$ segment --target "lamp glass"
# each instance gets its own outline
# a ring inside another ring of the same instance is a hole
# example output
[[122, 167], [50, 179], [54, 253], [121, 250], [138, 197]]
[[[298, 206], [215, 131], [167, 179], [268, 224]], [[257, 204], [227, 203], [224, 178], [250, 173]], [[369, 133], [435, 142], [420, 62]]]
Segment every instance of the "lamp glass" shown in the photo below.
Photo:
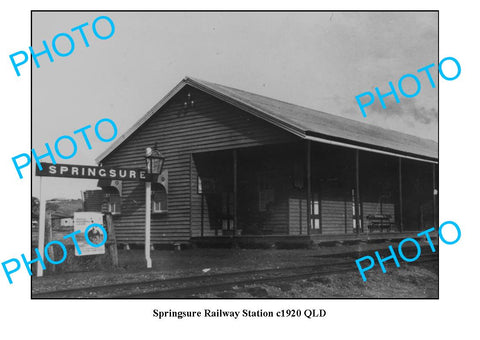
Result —
[[150, 148], [146, 148], [146, 169], [148, 174], [153, 174], [157, 175], [161, 173], [163, 168], [165, 157], [158, 150]]

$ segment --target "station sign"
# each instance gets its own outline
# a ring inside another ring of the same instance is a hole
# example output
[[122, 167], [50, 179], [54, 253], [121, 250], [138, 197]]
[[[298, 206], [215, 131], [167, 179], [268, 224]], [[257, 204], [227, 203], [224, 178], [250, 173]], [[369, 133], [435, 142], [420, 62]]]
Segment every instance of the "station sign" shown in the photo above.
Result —
[[53, 177], [86, 178], [87, 179], [104, 179], [132, 181], [145, 181], [147, 178], [145, 170], [135, 169], [129, 169], [113, 167], [102, 167], [82, 165], [62, 164], [41, 163], [42, 169], [36, 168], [36, 176]]

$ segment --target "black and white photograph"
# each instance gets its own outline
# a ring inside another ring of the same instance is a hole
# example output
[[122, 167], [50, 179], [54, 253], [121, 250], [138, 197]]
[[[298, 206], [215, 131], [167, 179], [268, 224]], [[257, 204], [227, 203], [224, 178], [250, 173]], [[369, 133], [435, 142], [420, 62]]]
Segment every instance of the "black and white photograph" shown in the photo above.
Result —
[[[65, 55], [74, 47], [79, 65], [56, 59], [51, 65], [46, 54], [37, 58], [42, 67], [32, 73], [32, 132], [35, 146], [48, 141], [53, 153], [36, 152], [45, 169], [34, 172], [32, 205], [37, 207], [43, 194], [47, 215], [32, 214], [32, 249], [37, 246], [40, 233], [48, 235], [46, 241], [63, 240], [66, 248], [53, 244], [46, 251], [55, 263], [32, 279], [32, 298], [430, 298], [438, 298], [438, 251], [432, 252], [429, 242], [438, 249], [438, 234], [417, 235], [438, 225], [438, 75], [416, 71], [425, 66], [438, 67], [438, 12], [104, 12], [41, 12], [32, 12], [34, 41], [50, 35], [51, 29], [73, 25], [71, 36], [82, 31], [85, 38], [72, 47], [71, 40], [60, 35], [51, 48]], [[107, 234], [106, 254], [83, 256], [74, 251], [73, 237], [64, 238], [76, 230], [77, 216], [102, 213]], [[38, 227], [45, 217], [47, 229]], [[420, 252], [423, 258], [412, 261]]]
[[2, 47], [0, 62], [4, 127], [1, 134], [2, 232], [0, 239], [0, 314], [6, 338], [200, 338], [241, 340], [260, 337], [287, 339], [302, 337], [397, 339], [407, 337], [471, 338], [474, 332], [478, 267], [475, 256], [479, 234], [477, 210], [478, 176], [476, 94], [478, 76], [475, 28], [477, 10], [467, 3], [353, 1], [318, 3], [302, 0], [296, 3], [189, 1], [166, 3], [142, 0], [135, 3], [96, 1], [63, 3], [57, 0], [31, 1], [0, 4]]

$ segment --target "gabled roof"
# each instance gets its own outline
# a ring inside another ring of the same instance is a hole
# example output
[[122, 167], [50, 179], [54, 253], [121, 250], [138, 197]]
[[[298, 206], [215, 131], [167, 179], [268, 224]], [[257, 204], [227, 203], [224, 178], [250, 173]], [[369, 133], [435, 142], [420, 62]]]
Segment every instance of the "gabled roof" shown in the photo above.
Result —
[[302, 138], [324, 143], [339, 145], [347, 147], [427, 161], [435, 163], [438, 159], [438, 144], [433, 141], [349, 119], [285, 102], [233, 88], [192, 78], [186, 77], [144, 116], [123, 135], [118, 138], [111, 146], [96, 159], [97, 163], [102, 161], [151, 117], [176, 94], [187, 85], [209, 94], [219, 99], [254, 115]]

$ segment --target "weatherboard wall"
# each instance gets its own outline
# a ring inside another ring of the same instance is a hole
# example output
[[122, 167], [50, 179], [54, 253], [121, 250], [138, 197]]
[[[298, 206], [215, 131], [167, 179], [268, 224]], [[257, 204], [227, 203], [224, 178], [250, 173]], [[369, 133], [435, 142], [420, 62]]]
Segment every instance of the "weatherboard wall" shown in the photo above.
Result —
[[[194, 233], [198, 234], [198, 209], [201, 204], [201, 196], [194, 194], [196, 187], [196, 170], [191, 158], [193, 153], [239, 148], [288, 142], [299, 140], [294, 135], [287, 132], [198, 90], [186, 87], [176, 95], [134, 133], [103, 160], [102, 166], [133, 168], [144, 168], [145, 148], [157, 145], [166, 158], [165, 167], [169, 172], [168, 214], [152, 214], [151, 243], [167, 243], [189, 240], [192, 235], [191, 223]], [[145, 184], [141, 182], [130, 182], [124, 181], [122, 192], [122, 214], [114, 217], [118, 242], [133, 243], [144, 243], [145, 207]], [[185, 108], [184, 104], [189, 92], [194, 103]]]

